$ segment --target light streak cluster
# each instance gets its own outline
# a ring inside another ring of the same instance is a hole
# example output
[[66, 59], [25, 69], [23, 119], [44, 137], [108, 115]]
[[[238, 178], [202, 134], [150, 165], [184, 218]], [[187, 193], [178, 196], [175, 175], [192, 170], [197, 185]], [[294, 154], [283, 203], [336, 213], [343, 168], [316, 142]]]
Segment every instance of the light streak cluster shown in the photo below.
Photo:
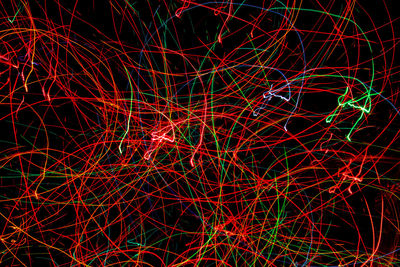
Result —
[[391, 0], [367, 1], [272, 0], [268, 1], [228, 0], [216, 1], [176, 0], [26, 1], [9, 0], [0, 2], [0, 171], [0, 266], [396, 266], [400, 265], [400, 189], [398, 180], [400, 176], [399, 17]]

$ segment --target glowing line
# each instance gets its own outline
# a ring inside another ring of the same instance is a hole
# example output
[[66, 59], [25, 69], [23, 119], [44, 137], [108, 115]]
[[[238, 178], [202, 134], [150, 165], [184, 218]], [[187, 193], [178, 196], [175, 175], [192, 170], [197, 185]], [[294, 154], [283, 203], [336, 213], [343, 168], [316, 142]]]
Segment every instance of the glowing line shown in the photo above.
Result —
[[128, 77], [129, 84], [131, 89], [130, 109], [130, 110], [128, 118], [127, 127], [127, 128], [123, 136], [119, 146], [119, 150], [120, 154], [122, 154], [122, 150], [121, 147], [124, 140], [129, 130], [131, 115], [132, 115], [132, 111], [133, 93], [133, 89], [129, 73], [125, 66], [124, 67], [124, 68]]

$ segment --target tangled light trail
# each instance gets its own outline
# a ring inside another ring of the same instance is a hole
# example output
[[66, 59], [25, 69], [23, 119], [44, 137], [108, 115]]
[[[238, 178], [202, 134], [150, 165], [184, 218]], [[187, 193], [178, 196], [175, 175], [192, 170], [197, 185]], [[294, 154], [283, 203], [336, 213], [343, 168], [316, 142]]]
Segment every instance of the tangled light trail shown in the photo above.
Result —
[[400, 82], [399, 67], [400, 15], [390, 0], [365, 1], [273, 0], [218, 0], [214, 1], [186, 0], [46, 0], [9, 0], [0, 2], [0, 212], [0, 266], [340, 266], [400, 266], [400, 141]]

